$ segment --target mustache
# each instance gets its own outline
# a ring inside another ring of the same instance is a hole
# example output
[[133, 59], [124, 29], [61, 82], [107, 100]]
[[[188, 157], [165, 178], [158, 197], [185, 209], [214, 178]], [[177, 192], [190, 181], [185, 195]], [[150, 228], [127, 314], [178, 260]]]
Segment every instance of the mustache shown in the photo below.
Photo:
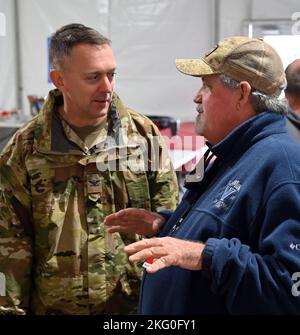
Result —
[[203, 105], [201, 104], [197, 104], [196, 109], [196, 110], [198, 113], [202, 113], [203, 111]]

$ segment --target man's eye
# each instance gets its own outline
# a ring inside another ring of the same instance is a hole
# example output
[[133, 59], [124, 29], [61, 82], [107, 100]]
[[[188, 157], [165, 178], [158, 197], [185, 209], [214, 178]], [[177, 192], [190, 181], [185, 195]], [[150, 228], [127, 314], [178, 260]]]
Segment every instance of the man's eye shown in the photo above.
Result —
[[203, 83], [202, 88], [205, 89], [210, 89], [211, 87], [209, 84], [205, 83]]
[[97, 80], [99, 77], [99, 75], [95, 74], [96, 75], [91, 75], [85, 78], [88, 80]]

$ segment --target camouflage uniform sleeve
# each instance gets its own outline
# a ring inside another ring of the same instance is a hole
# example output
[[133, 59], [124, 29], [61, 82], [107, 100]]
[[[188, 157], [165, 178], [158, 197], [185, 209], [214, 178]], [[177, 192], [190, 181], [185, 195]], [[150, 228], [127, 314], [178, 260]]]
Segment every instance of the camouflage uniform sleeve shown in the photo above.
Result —
[[0, 157], [0, 314], [26, 314], [28, 310], [30, 294], [32, 261], [32, 238], [30, 216], [30, 201], [29, 192], [26, 188], [26, 170], [23, 162], [22, 165], [22, 152], [25, 150], [21, 142], [19, 146], [14, 142], [5, 148]]
[[[154, 144], [158, 149], [154, 150], [156, 158], [154, 159], [156, 160], [155, 169], [151, 168], [148, 177], [151, 200], [151, 206], [152, 211], [171, 210], [175, 210], [178, 204], [178, 184], [177, 177], [172, 164], [165, 142], [158, 129], [154, 124], [153, 126], [153, 136], [152, 140]], [[150, 161], [153, 162], [153, 156]]]
[[153, 211], [159, 211], [167, 209], [170, 210], [175, 210], [178, 203], [178, 183], [176, 175], [164, 140], [155, 124], [147, 117], [128, 108], [128, 110], [132, 118], [139, 133], [143, 138], [139, 143], [144, 143], [147, 147], [145, 151], [148, 156], [147, 177], [150, 191], [151, 209]]

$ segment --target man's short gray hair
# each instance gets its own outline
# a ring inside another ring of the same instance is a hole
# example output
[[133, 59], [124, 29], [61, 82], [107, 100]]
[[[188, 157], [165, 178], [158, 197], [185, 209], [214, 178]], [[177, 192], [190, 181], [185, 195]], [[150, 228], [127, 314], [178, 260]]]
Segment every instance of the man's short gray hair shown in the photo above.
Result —
[[49, 54], [50, 64], [53, 69], [63, 64], [64, 59], [69, 56], [74, 46], [80, 44], [103, 45], [105, 44], [110, 45], [110, 40], [104, 36], [94, 29], [77, 23], [72, 23], [62, 27], [52, 34], [50, 43]]
[[[253, 108], [257, 114], [268, 111], [269, 112], [274, 112], [286, 115], [288, 112], [288, 106], [286, 98], [280, 99], [275, 96], [269, 96], [252, 88], [251, 93], [250, 101]], [[232, 88], [237, 88], [239, 85], [241, 83], [237, 81], [228, 76], [222, 74], [219, 76], [222, 83], [225, 87]]]

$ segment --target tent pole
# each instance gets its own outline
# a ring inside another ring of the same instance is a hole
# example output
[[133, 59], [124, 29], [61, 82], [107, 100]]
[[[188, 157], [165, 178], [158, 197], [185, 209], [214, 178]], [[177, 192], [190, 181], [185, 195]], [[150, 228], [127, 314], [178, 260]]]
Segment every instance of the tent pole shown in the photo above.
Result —
[[16, 91], [17, 103], [17, 109], [22, 111], [20, 112], [23, 113], [23, 104], [22, 97], [23, 89], [21, 60], [21, 55], [20, 38], [20, 34], [19, 13], [19, 2], [18, 0], [14, 0], [14, 11], [15, 23], [14, 21], [15, 27], [15, 40], [16, 62], [16, 85], [17, 93]]
[[214, 25], [214, 27], [213, 31], [214, 35], [213, 37], [214, 39], [213, 44], [215, 44], [219, 41], [220, 35], [220, 22], [219, 24], [220, 18], [220, 1], [218, 0], [214, 0], [213, 3], [213, 14], [212, 21]]

